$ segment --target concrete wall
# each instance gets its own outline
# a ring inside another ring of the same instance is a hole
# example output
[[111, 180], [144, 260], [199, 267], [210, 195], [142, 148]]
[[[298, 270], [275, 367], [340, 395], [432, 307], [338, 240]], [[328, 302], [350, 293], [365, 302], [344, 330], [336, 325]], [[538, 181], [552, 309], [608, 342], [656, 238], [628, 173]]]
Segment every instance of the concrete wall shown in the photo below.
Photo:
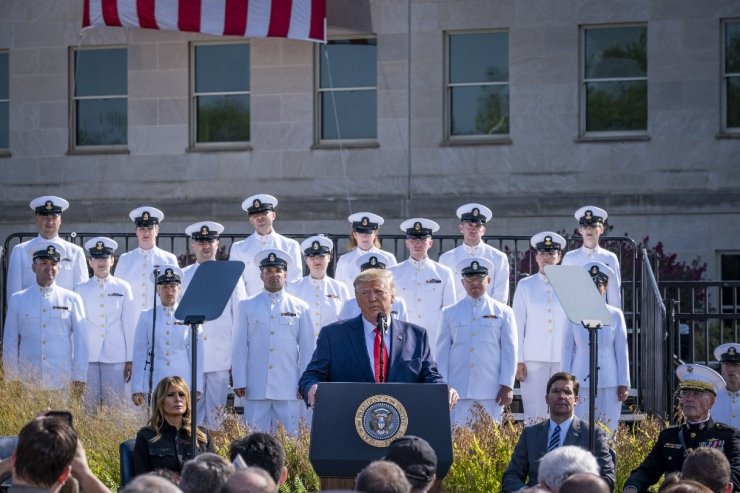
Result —
[[[491, 206], [496, 216], [488, 231], [494, 234], [531, 234], [542, 229], [573, 230], [572, 211], [587, 202], [607, 208], [616, 233], [661, 240], [685, 260], [699, 255], [710, 262], [710, 277], [714, 277], [716, 251], [740, 249], [740, 140], [717, 138], [720, 122], [720, 19], [740, 16], [739, 0], [645, 0], [558, 2], [547, 0], [490, 0], [412, 1], [400, 0], [328, 0], [330, 33], [372, 33], [378, 36], [378, 148], [312, 149], [314, 130], [314, 47], [309, 43], [272, 39], [251, 40], [252, 150], [237, 152], [188, 152], [188, 42], [213, 38], [179, 33], [105, 28], [80, 32], [82, 0], [0, 0], [0, 49], [10, 49], [11, 158], [0, 158], [0, 238], [19, 230], [30, 230], [28, 201], [47, 192], [65, 197], [74, 205], [65, 216], [65, 230], [128, 231], [127, 210], [150, 202], [166, 211], [165, 231], [182, 231], [188, 223], [208, 217], [225, 223], [231, 231], [250, 232], [239, 206], [244, 197], [262, 191], [279, 197], [279, 232], [344, 232], [348, 212], [370, 209], [386, 217], [390, 232], [396, 233], [400, 219], [417, 214], [441, 220], [444, 233], [456, 231], [455, 208], [465, 202], [478, 201]], [[649, 141], [578, 142], [579, 24], [646, 22], [648, 35]], [[509, 145], [443, 145], [443, 31], [503, 27], [509, 30], [511, 141]], [[129, 62], [128, 155], [68, 155], [68, 55], [70, 46], [127, 45]]]

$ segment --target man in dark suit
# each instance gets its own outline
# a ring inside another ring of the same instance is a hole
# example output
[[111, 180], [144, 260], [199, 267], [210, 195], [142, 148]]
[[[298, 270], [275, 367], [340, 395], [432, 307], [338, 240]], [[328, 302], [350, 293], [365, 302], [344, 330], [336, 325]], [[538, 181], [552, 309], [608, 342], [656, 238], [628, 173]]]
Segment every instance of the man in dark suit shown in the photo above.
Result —
[[[389, 271], [381, 269], [372, 269], [361, 272], [354, 281], [355, 295], [362, 314], [355, 318], [334, 323], [321, 329], [313, 357], [299, 381], [299, 390], [306, 403], [312, 408], [315, 403], [318, 382], [370, 382], [445, 383], [431, 356], [431, 350], [426, 330], [413, 324], [393, 319], [388, 321], [390, 325], [384, 334], [378, 327], [378, 313], [389, 314], [394, 294], [393, 278]], [[457, 392], [450, 387], [449, 396], [451, 406], [457, 402]]]
[[[574, 376], [566, 372], [559, 372], [552, 375], [547, 384], [545, 398], [550, 410], [550, 419], [524, 428], [508, 466], [502, 477], [502, 489], [504, 493], [515, 492], [537, 483], [538, 472], [540, 460], [548, 451], [564, 445], [574, 445], [588, 450], [588, 423], [574, 416], [574, 410], [577, 400], [579, 384]], [[613, 491], [615, 483], [614, 465], [605, 434], [601, 428], [597, 428], [595, 436], [595, 454], [600, 470], [600, 475], [609, 485], [609, 490]]]

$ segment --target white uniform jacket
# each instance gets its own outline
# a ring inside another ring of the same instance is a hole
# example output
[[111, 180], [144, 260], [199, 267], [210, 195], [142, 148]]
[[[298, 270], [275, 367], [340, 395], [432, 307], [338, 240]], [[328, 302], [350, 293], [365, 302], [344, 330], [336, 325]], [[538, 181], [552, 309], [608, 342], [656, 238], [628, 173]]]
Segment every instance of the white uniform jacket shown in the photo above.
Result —
[[614, 272], [616, 276], [616, 280], [610, 279], [607, 288], [607, 303], [615, 308], [622, 309], [621, 290], [621, 270], [618, 258], [614, 253], [598, 246], [593, 249], [582, 247], [565, 253], [560, 265], [568, 265], [585, 266], [592, 262], [600, 262], [610, 267]]
[[715, 404], [711, 409], [711, 416], [714, 421], [724, 423], [736, 428], [740, 428], [740, 391], [733, 392], [723, 389], [717, 393]]
[[442, 254], [439, 259], [440, 263], [450, 268], [455, 274], [456, 301], [460, 301], [466, 297], [466, 293], [462, 286], [460, 273], [457, 271], [457, 267], [460, 262], [467, 258], [474, 257], [480, 257], [485, 258], [492, 262], [495, 269], [493, 273], [488, 273], [492, 280], [489, 289], [489, 294], [495, 299], [505, 304], [509, 303], [509, 274], [510, 270], [509, 261], [507, 255], [495, 248], [481, 241], [477, 246], [471, 247], [463, 243], [455, 248]]
[[315, 340], [309, 306], [301, 300], [283, 290], [277, 293], [271, 293], [264, 291], [258, 295], [240, 302], [239, 321], [232, 359], [233, 388], [246, 388], [245, 398], [249, 400], [296, 400], [299, 379], [311, 359], [315, 346]]
[[552, 287], [544, 274], [538, 273], [520, 280], [517, 285], [513, 299], [513, 308], [518, 330], [518, 362], [543, 362], [560, 363], [562, 340], [562, 336], [565, 327], [569, 322], [565, 313]]
[[441, 322], [443, 308], [455, 303], [455, 282], [452, 270], [448, 267], [427, 258], [420, 261], [410, 258], [389, 269], [393, 275], [397, 293], [406, 301], [408, 312], [409, 321], [426, 329], [429, 339], [430, 347], [435, 350]]
[[516, 371], [517, 341], [517, 328], [512, 309], [486, 294], [475, 300], [467, 296], [457, 303], [444, 309], [442, 324], [436, 350], [439, 371], [451, 387], [457, 390], [461, 399], [495, 399], [502, 384], [513, 389]]
[[[597, 356], [598, 376], [598, 388], [608, 388], [623, 385], [629, 388], [630, 384], [626, 327], [622, 311], [611, 306], [606, 305], [612, 317], [612, 325], [604, 326], [597, 330], [598, 352]], [[561, 358], [561, 369], [574, 375], [580, 383], [581, 388], [588, 388], [590, 384], [589, 373], [589, 340], [588, 329], [570, 322], [564, 328]]]
[[[88, 358], [88, 345], [83, 302], [78, 294], [54, 284], [46, 288], [36, 285], [11, 295], [4, 328], [3, 345], [3, 359], [6, 378], [11, 381], [35, 378], [40, 379], [33, 384], [40, 384], [44, 390], [56, 390], [66, 388], [70, 381], [85, 382], [87, 378]], [[30, 371], [36, 375], [29, 375]]]
[[[187, 383], [192, 389], [191, 344], [191, 327], [175, 319], [176, 305], [172, 307], [164, 307], [158, 304], [156, 308], [157, 312], [154, 339], [154, 369], [152, 383], [152, 392], [162, 378], [170, 376], [181, 376]], [[149, 352], [152, 345], [152, 308], [141, 313], [136, 328], [134, 340], [133, 367], [131, 387], [132, 393], [149, 393]], [[201, 391], [203, 387], [202, 382], [203, 354], [202, 335], [197, 338], [197, 385], [196, 390]]]
[[[396, 296], [391, 305], [391, 312], [387, 318], [392, 318], [406, 322], [412, 322], [409, 319], [407, 307], [403, 298]], [[361, 314], [361, 310], [357, 302], [356, 298], [351, 298], [345, 302], [340, 312], [339, 319], [342, 320], [346, 320], [357, 317]]]
[[55, 284], [66, 289], [73, 290], [76, 285], [88, 279], [89, 275], [84, 250], [79, 246], [62, 239], [58, 236], [50, 240], [38, 236], [31, 240], [18, 244], [12, 249], [8, 264], [6, 293], [8, 293], [8, 297], [14, 293], [32, 286], [36, 286], [36, 277], [32, 270], [32, 254], [36, 251], [42, 249], [42, 245], [49, 243], [60, 245], [63, 249], [65, 254], [58, 264], [59, 270], [55, 280]]
[[386, 265], [386, 269], [398, 263], [393, 253], [374, 247], [367, 251], [364, 251], [357, 247], [352, 250], [340, 256], [336, 264], [334, 279], [345, 284], [351, 292], [354, 292], [354, 282], [355, 278], [360, 272], [360, 268], [357, 264], [357, 259], [364, 254], [371, 252], [380, 252], [389, 258], [389, 265]]
[[314, 279], [309, 275], [296, 282], [287, 284], [286, 290], [308, 304], [310, 308], [314, 334], [316, 338], [322, 327], [329, 324], [340, 320], [340, 311], [345, 302], [352, 297], [348, 288], [343, 284], [327, 276], [321, 279]]
[[115, 266], [115, 276], [127, 282], [131, 285], [134, 298], [134, 305], [137, 311], [135, 315], [137, 319], [141, 312], [152, 308], [155, 289], [153, 277], [154, 267], [167, 264], [178, 265], [177, 256], [156, 246], [150, 250], [136, 249], [121, 255]]
[[75, 290], [81, 297], [85, 307], [88, 338], [89, 362], [112, 363], [132, 362], [134, 334], [137, 322], [131, 287], [127, 282], [110, 275], [103, 279], [94, 276], [87, 281], [77, 286]]
[[[238, 317], [239, 303], [247, 297], [243, 281], [240, 277], [221, 316], [214, 320], [205, 322], [202, 326], [202, 331], [199, 337], [203, 342], [204, 356], [203, 373], [223, 371], [231, 370], [231, 358]], [[184, 267], [181, 293], [184, 294], [200, 264], [195, 264]]]
[[229, 260], [236, 260], [244, 262], [245, 268], [242, 274], [248, 297], [252, 297], [262, 292], [264, 288], [264, 284], [260, 276], [260, 267], [254, 263], [254, 256], [260, 251], [271, 248], [280, 249], [289, 253], [293, 260], [293, 266], [289, 266], [287, 274], [287, 282], [299, 281], [303, 276], [300, 246], [297, 241], [279, 234], [274, 231], [267, 235], [260, 235], [255, 232], [243, 240], [234, 242], [230, 250]]

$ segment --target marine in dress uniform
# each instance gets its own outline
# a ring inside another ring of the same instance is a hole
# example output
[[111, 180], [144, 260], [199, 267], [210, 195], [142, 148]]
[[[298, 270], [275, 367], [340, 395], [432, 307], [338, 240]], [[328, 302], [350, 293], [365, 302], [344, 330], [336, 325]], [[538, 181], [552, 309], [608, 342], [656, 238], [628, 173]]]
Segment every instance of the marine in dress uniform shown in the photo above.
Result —
[[134, 298], [135, 317], [138, 322], [140, 313], [153, 307], [155, 287], [152, 277], [155, 267], [159, 268], [163, 265], [178, 265], [177, 256], [156, 246], [156, 239], [159, 232], [159, 224], [165, 219], [162, 211], [150, 206], [143, 206], [130, 211], [129, 216], [136, 226], [136, 234], [138, 242], [137, 248], [120, 256], [114, 271], [116, 277], [125, 281], [131, 285]]
[[386, 265], [390, 267], [397, 263], [395, 256], [389, 252], [381, 250], [379, 238], [379, 226], [383, 225], [384, 221], [382, 217], [370, 212], [358, 212], [347, 217], [351, 227], [348, 252], [344, 254], [338, 259], [335, 271], [335, 279], [343, 283], [352, 291], [355, 278], [360, 272], [356, 259], [367, 253], [383, 253], [387, 260]]
[[[622, 401], [626, 400], [630, 383], [628, 350], [626, 326], [622, 311], [610, 305], [605, 305], [611, 316], [612, 323], [597, 330], [598, 360], [598, 383], [595, 407], [596, 418], [611, 430], [612, 434], [616, 433], [621, 412]], [[576, 376], [582, 388], [580, 402], [575, 414], [581, 419], [588, 420], [590, 379], [589, 374], [589, 330], [582, 326], [569, 321], [564, 327], [561, 357], [561, 369]], [[602, 297], [606, 295], [608, 284], [615, 274], [608, 266], [599, 262], [593, 262], [585, 265]]]
[[244, 413], [247, 424], [254, 430], [271, 431], [281, 422], [290, 434], [297, 434], [301, 403], [298, 399], [298, 381], [310, 360], [315, 347], [315, 340], [309, 305], [284, 290], [287, 272], [296, 268], [288, 252], [276, 249], [269, 249], [254, 256], [254, 264], [260, 266], [264, 287], [263, 292], [240, 303], [239, 322], [233, 350], [232, 363], [233, 385], [237, 396], [246, 398]]
[[470, 203], [459, 207], [456, 212], [460, 219], [459, 230], [463, 235], [463, 243], [455, 248], [446, 252], [440, 256], [439, 262], [453, 270], [456, 274], [456, 302], [466, 298], [465, 290], [460, 288], [461, 277], [456, 270], [459, 263], [472, 257], [485, 258], [493, 264], [493, 270], [488, 274], [492, 280], [489, 286], [489, 294], [495, 299], [505, 304], [509, 303], [509, 260], [506, 254], [485, 243], [482, 239], [486, 232], [486, 223], [492, 219], [492, 213], [490, 209], [480, 204]]
[[94, 275], [89, 280], [77, 286], [74, 290], [82, 297], [87, 317], [87, 324], [89, 359], [85, 404], [90, 409], [99, 406], [129, 405], [128, 395], [131, 395], [130, 383], [132, 371], [133, 343], [136, 321], [132, 289], [128, 283], [113, 276], [110, 271], [114, 263], [114, 253], [118, 247], [117, 242], [107, 237], [94, 237], [84, 244], [90, 255], [89, 263]]
[[517, 344], [517, 327], [513, 311], [510, 307], [492, 298], [488, 293], [490, 273], [495, 267], [487, 258], [473, 257], [460, 262], [456, 271], [461, 273], [466, 297], [443, 311], [441, 327], [436, 351], [439, 370], [449, 385], [458, 391], [460, 399], [452, 412], [452, 425], [464, 425], [469, 418], [469, 411], [475, 403], [480, 404], [494, 420], [500, 423], [503, 407], [511, 403], [516, 370]]
[[[368, 269], [385, 269], [389, 266], [391, 261], [384, 250], [375, 252], [368, 252], [356, 258], [358, 272], [362, 272]], [[396, 294], [395, 282], [393, 288], [390, 317], [410, 323], [407, 306], [404, 299]], [[339, 319], [346, 320], [354, 318], [360, 315], [361, 311], [355, 296], [345, 302], [340, 312]], [[355, 290], [353, 285], [352, 291], [353, 295]]]
[[569, 321], [544, 272], [545, 265], [558, 265], [566, 241], [561, 235], [548, 231], [535, 234], [530, 240], [531, 246], [537, 251], [536, 258], [539, 272], [519, 281], [513, 297], [513, 308], [518, 330], [517, 380], [519, 380], [525, 421], [531, 421], [548, 416], [548, 404], [541, 398], [546, 392], [546, 385], [552, 375], [560, 371], [560, 362], [563, 330]]
[[[273, 225], [276, 215], [275, 209], [279, 203], [276, 197], [264, 194], [258, 194], [249, 197], [242, 202], [242, 209], [247, 212], [249, 221], [256, 231], [244, 240], [233, 243], [230, 252], [230, 260], [240, 260], [246, 265], [242, 275], [249, 298], [263, 292], [263, 283], [260, 276], [260, 267], [252, 262], [257, 254], [267, 249], [278, 249], [288, 252], [294, 266], [301, 266], [301, 254], [298, 242], [275, 232]], [[291, 270], [288, 275], [288, 282], [299, 281], [302, 277], [302, 270], [299, 268]]]
[[55, 284], [71, 291], [78, 284], [88, 279], [88, 272], [83, 249], [77, 245], [62, 239], [58, 234], [62, 220], [62, 213], [69, 208], [69, 203], [62, 198], [54, 196], [43, 196], [32, 200], [29, 204], [35, 215], [35, 221], [40, 233], [37, 237], [14, 246], [11, 252], [8, 265], [6, 290], [8, 297], [14, 293], [36, 284], [36, 277], [31, 268], [30, 259], [33, 253], [41, 249], [41, 245], [51, 243], [55, 244], [60, 252], [65, 252], [58, 265], [59, 272], [55, 280]]
[[[137, 406], [146, 403], [146, 395], [153, 390], [149, 385], [152, 360], [151, 353], [153, 351], [153, 376], [151, 380], [153, 387], [164, 377], [181, 376], [192, 389], [191, 331], [190, 326], [175, 318], [175, 311], [177, 310], [183, 272], [175, 265], [166, 264], [161, 266], [156, 280], [157, 292], [160, 302], [157, 306], [141, 313], [136, 327], [134, 339], [132, 384], [133, 400]], [[200, 393], [203, 388], [202, 380], [203, 358], [204, 353], [202, 341], [203, 337], [197, 337], [196, 391]], [[156, 326], [152, 326], [154, 309], [156, 312]]]
[[727, 343], [716, 347], [714, 353], [715, 357], [720, 363], [721, 372], [726, 384], [723, 389], [718, 390], [715, 403], [711, 410], [713, 419], [717, 422], [728, 424], [736, 428], [740, 428], [740, 344], [736, 343]]
[[412, 218], [403, 222], [399, 227], [407, 234], [405, 242], [410, 254], [409, 259], [389, 268], [395, 281], [396, 291], [407, 303], [409, 321], [426, 329], [430, 346], [434, 355], [441, 320], [442, 309], [455, 303], [455, 281], [453, 273], [450, 268], [432, 260], [427, 256], [433, 242], [432, 234], [440, 229], [436, 222], [423, 218]]
[[724, 385], [722, 377], [708, 367], [692, 364], [679, 366], [676, 372], [681, 381], [678, 388], [680, 403], [687, 422], [679, 426], [674, 426], [662, 430], [648, 455], [638, 467], [632, 471], [624, 486], [623, 493], [644, 493], [664, 474], [681, 471], [685, 457], [697, 447], [714, 447], [722, 450], [729, 461], [731, 480], [736, 491], [740, 486], [740, 431], [726, 424], [717, 422], [710, 415], [710, 410], [715, 400], [715, 395]]
[[562, 265], [569, 265], [584, 266], [592, 262], [600, 262], [610, 267], [614, 273], [607, 293], [607, 303], [615, 308], [622, 309], [621, 292], [621, 268], [618, 258], [614, 253], [599, 246], [598, 242], [601, 235], [604, 231], [604, 224], [608, 216], [605, 210], [591, 205], [579, 208], [574, 215], [579, 222], [579, 233], [583, 240], [583, 246], [577, 249], [568, 252], [563, 256]]
[[[239, 303], [247, 297], [243, 281], [240, 277], [223, 312], [217, 319], [208, 321], [202, 324], [203, 364], [203, 376], [204, 380], [203, 397], [198, 407], [197, 424], [209, 429], [220, 429], [228, 394], [232, 351], [238, 317]], [[224, 230], [223, 225], [212, 221], [203, 221], [192, 224], [186, 228], [185, 232], [191, 239], [191, 248], [195, 253], [197, 263], [184, 267], [181, 294], [186, 291], [200, 265], [206, 262], [215, 261], [219, 248], [219, 239]]]
[[350, 291], [345, 285], [327, 275], [327, 269], [330, 261], [333, 248], [333, 241], [325, 236], [317, 235], [308, 238], [301, 243], [301, 248], [310, 273], [299, 281], [286, 284], [286, 290], [311, 306], [311, 316], [314, 333], [316, 337], [323, 326], [340, 320], [340, 312], [343, 305], [346, 301], [352, 298]]
[[28, 256], [26, 261], [31, 264], [36, 279], [34, 285], [11, 295], [4, 327], [3, 344], [3, 360], [5, 377], [9, 382], [17, 381], [36, 389], [51, 390], [71, 389], [77, 396], [82, 393], [87, 376], [88, 356], [88, 344], [83, 301], [77, 293], [57, 285], [55, 279], [59, 269], [59, 264], [65, 253], [54, 243], [38, 244], [39, 249]]

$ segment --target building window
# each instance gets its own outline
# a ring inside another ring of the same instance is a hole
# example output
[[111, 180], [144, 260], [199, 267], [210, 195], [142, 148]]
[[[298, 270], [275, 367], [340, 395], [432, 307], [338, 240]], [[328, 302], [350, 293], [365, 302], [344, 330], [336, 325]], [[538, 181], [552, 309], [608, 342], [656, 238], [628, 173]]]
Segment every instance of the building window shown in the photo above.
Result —
[[484, 32], [446, 33], [446, 68], [445, 73], [446, 95], [445, 99], [446, 113], [446, 135], [449, 140], [489, 139], [508, 135], [510, 126], [509, 103], [509, 52], [508, 32], [504, 31]]
[[96, 148], [125, 149], [127, 142], [127, 48], [86, 48], [72, 49], [70, 72], [71, 76], [71, 109], [70, 113], [72, 122], [71, 149]]
[[319, 62], [317, 102], [318, 112], [318, 142], [337, 141], [355, 141], [360, 142], [375, 141], [377, 137], [377, 43], [375, 38], [354, 38], [350, 39], [332, 39], [317, 48]]
[[722, 72], [723, 120], [723, 131], [740, 132], [740, 21], [735, 21], [728, 21], [724, 23], [723, 49], [724, 52]]
[[8, 51], [0, 51], [0, 154], [8, 150], [9, 146], [9, 59]]
[[647, 130], [648, 103], [647, 96], [647, 30], [645, 26], [619, 26], [617, 27], [590, 27], [582, 29], [583, 51], [581, 105], [581, 134], [585, 136], [596, 134], [600, 136], [612, 134], [617, 135], [644, 134]]
[[192, 45], [191, 59], [192, 63], [191, 72], [191, 146], [195, 148], [221, 148], [228, 147], [232, 144], [244, 145], [250, 141], [250, 44], [242, 42], [214, 43]]

